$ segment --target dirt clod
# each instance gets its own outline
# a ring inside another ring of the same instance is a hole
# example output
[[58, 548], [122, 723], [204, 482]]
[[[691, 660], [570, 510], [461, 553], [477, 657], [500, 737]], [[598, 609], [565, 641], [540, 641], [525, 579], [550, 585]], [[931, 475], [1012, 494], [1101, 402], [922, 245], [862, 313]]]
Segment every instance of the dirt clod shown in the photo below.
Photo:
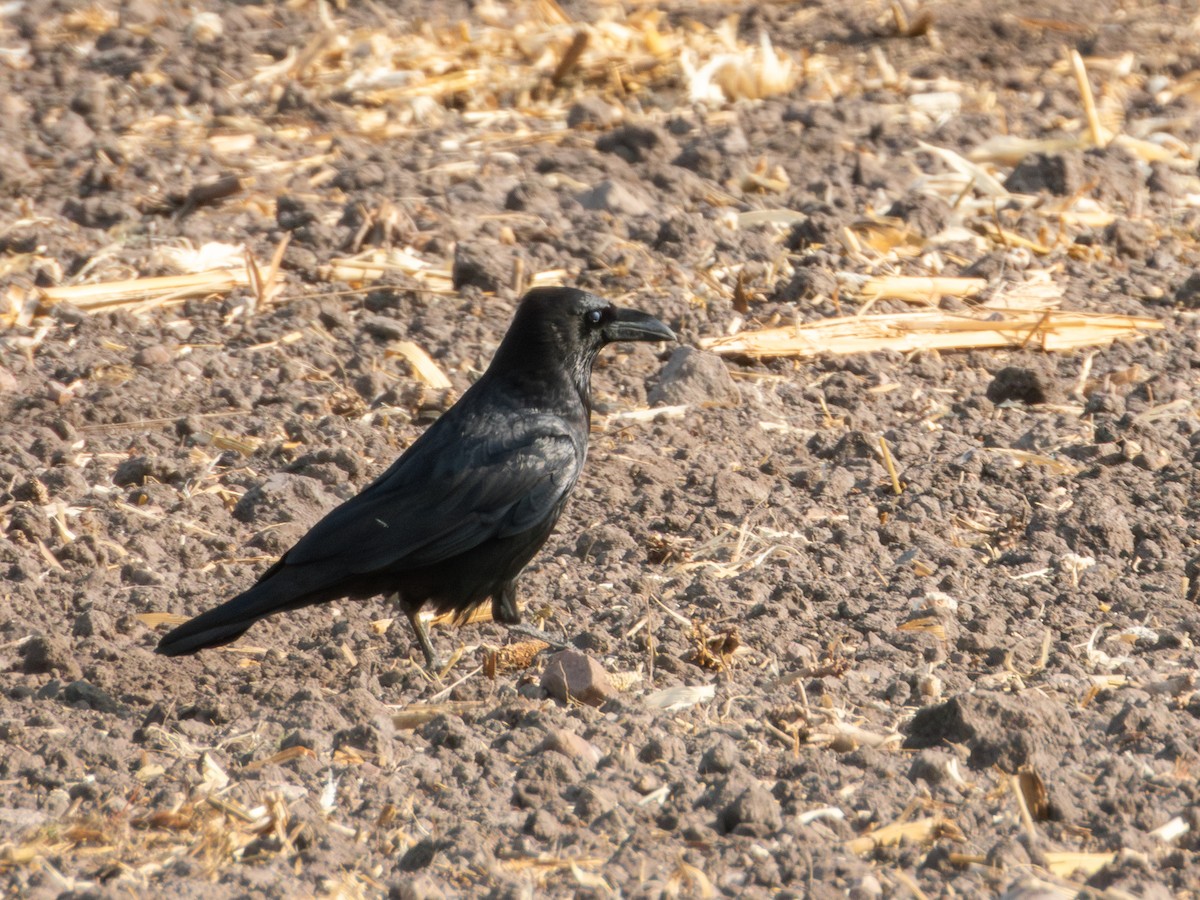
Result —
[[738, 389], [723, 360], [718, 355], [682, 346], [674, 351], [659, 375], [657, 382], [647, 393], [647, 402], [653, 406], [692, 404], [736, 405], [740, 397]]
[[651, 212], [649, 205], [628, 188], [616, 181], [605, 180], [591, 189], [580, 194], [578, 200], [585, 210], [601, 211], [624, 216], [641, 216]]
[[963, 743], [969, 750], [968, 765], [977, 769], [997, 766], [1008, 772], [1015, 772], [1023, 765], [1033, 765], [1044, 770], [1056, 768], [1067, 751], [1080, 744], [1080, 735], [1068, 718], [1064, 719], [1055, 704], [1030, 693], [1020, 696], [982, 691], [954, 697], [939, 705], [922, 709], [913, 717], [904, 746], [915, 749]]
[[52, 673], [62, 677], [76, 679], [80, 677], [81, 671], [68, 641], [57, 635], [47, 635], [37, 634], [20, 644], [21, 671], [34, 674]]
[[1016, 401], [1028, 404], [1047, 403], [1048, 393], [1040, 374], [1026, 368], [1016, 367], [1006, 367], [998, 372], [987, 388], [986, 395], [991, 402], [998, 404], [1009, 401]]
[[763, 785], [755, 783], [745, 788], [721, 811], [718, 822], [718, 828], [723, 832], [762, 838], [779, 830], [782, 821], [780, 803]]

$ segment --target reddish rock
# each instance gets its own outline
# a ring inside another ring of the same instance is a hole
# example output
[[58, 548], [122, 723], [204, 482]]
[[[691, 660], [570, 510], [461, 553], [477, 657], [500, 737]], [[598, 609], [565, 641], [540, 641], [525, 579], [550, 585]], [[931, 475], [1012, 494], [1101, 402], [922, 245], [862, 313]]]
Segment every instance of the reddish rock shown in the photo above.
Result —
[[550, 731], [540, 746], [539, 750], [558, 752], [575, 761], [580, 770], [585, 772], [594, 770], [603, 754], [597, 747], [582, 737], [570, 731], [560, 728], [555, 728]]
[[616, 695], [616, 691], [603, 667], [589, 655], [573, 650], [565, 650], [551, 656], [541, 679], [541, 685], [550, 695], [563, 702], [572, 700], [598, 707]]

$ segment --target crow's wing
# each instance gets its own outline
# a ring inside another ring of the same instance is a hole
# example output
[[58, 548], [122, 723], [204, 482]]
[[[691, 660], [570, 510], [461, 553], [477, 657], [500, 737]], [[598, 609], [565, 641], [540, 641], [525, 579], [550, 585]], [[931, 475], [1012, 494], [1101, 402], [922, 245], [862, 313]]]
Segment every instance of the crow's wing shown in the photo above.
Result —
[[[487, 541], [523, 533], [552, 517], [572, 488], [582, 467], [586, 436], [576, 436], [562, 418], [544, 415], [506, 424], [486, 438], [461, 434], [457, 429], [432, 427], [393, 466], [362, 492], [327, 514], [283, 558], [286, 566], [319, 564], [324, 578], [423, 567], [457, 556]], [[498, 430], [510, 431], [502, 437], [494, 436]]]

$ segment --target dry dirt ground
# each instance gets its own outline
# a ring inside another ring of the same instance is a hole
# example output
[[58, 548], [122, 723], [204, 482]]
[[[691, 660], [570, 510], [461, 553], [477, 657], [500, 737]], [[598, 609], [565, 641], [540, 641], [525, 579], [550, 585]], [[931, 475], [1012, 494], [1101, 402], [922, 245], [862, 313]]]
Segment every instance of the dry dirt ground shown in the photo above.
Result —
[[[19, 896], [905, 896], [1197, 896], [1200, 886], [1198, 375], [1200, 26], [1195, 6], [1151, 3], [564, 4], [382, 4], [15, 0], [0, 11], [0, 879]], [[383, 469], [486, 365], [523, 286], [559, 280], [659, 314], [691, 349], [613, 347], [598, 366], [592, 454], [573, 503], [521, 585], [527, 613], [611, 675], [596, 705], [559, 701], [542, 686], [548, 660], [489, 623], [433, 630], [451, 669], [427, 674], [407, 630], [383, 601], [311, 609], [261, 623], [234, 647], [171, 661], [151, 653], [168, 615], [191, 615], [241, 590], [320, 515]], [[835, 317], [922, 311], [972, 321], [1024, 303], [1041, 317], [1000, 347], [937, 351], [901, 341], [870, 352], [757, 357], [696, 351], [712, 338]], [[1139, 315], [1165, 327], [1108, 343], [1047, 351], [1057, 310]], [[979, 278], [914, 303], [875, 295], [867, 276]], [[1078, 50], [1095, 109], [1090, 117], [1070, 51]]]

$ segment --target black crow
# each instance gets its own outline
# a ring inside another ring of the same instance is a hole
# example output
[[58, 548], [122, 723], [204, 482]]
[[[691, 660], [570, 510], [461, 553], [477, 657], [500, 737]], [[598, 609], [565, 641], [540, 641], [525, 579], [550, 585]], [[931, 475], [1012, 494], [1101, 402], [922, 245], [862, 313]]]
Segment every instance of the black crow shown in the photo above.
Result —
[[363, 599], [382, 594], [395, 595], [416, 634], [429, 666], [438, 667], [433, 645], [418, 614], [424, 605], [462, 620], [490, 597], [494, 620], [513, 626], [521, 622], [515, 584], [520, 573], [549, 536], [584, 466], [589, 433], [591, 371], [599, 350], [611, 342], [675, 340], [672, 330], [643, 312], [615, 307], [604, 299], [576, 288], [534, 288], [524, 297], [487, 371], [372, 484], [325, 516], [245, 592], [173, 629], [159, 642], [156, 652], [174, 657], [230, 642], [267, 615], [343, 598]]

